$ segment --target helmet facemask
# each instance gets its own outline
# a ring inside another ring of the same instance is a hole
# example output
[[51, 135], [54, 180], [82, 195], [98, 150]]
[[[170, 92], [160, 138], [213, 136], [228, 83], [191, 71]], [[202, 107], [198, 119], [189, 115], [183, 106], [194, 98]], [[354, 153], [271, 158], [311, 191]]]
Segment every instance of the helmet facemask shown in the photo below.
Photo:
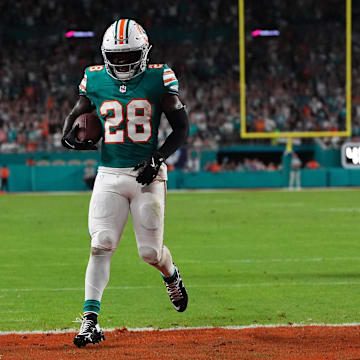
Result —
[[102, 53], [104, 60], [105, 65], [108, 72], [111, 76], [119, 80], [126, 81], [131, 79], [139, 75], [146, 69], [147, 61], [148, 61], [147, 57], [151, 46], [143, 46], [143, 49], [122, 51], [116, 50], [106, 50], [102, 47]]

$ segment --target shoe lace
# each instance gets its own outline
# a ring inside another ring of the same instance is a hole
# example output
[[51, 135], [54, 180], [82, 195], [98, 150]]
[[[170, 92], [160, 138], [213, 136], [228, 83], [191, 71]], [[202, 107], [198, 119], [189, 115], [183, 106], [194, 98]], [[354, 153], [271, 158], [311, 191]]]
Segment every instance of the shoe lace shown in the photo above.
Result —
[[183, 299], [183, 296], [179, 285], [180, 281], [178, 277], [176, 280], [170, 283], [166, 283], [166, 287], [170, 297], [171, 297], [172, 301], [178, 301]]
[[87, 334], [87, 333], [91, 332], [91, 328], [95, 325], [93, 320], [87, 319], [83, 317], [79, 318], [76, 318], [74, 322], [80, 323], [82, 324], [80, 328], [79, 335]]
[[83, 318], [81, 314], [80, 313], [78, 318], [77, 316], [74, 321], [71, 322], [78, 323], [82, 323]]

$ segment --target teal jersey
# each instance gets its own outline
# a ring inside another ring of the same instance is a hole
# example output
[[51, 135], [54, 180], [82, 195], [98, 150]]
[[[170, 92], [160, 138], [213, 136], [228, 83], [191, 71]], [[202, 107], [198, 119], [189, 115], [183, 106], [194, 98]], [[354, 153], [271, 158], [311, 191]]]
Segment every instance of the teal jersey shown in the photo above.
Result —
[[116, 80], [109, 75], [103, 65], [97, 65], [86, 68], [84, 76], [79, 86], [79, 93], [88, 97], [92, 104], [96, 107], [97, 113], [103, 125], [103, 137], [101, 151], [101, 165], [108, 167], [128, 168], [134, 166], [151, 155], [158, 145], [158, 130], [160, 122], [162, 99], [166, 93], [178, 95], [178, 81], [173, 71], [165, 64], [150, 64], [142, 74], [128, 81]]

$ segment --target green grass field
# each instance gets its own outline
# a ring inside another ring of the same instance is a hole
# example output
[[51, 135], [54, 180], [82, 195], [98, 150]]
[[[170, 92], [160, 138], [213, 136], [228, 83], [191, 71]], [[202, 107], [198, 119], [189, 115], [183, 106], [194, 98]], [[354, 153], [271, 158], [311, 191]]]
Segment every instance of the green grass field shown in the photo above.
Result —
[[[302, 323], [342, 323], [359, 322], [360, 254], [360, 192], [355, 190], [332, 190], [334, 191], [268, 192], [169, 193], [167, 201], [165, 242], [171, 250], [189, 292], [189, 307], [185, 313], [180, 314], [173, 310], [158, 272], [138, 258], [132, 227], [129, 221], [117, 252], [113, 257], [111, 279], [103, 297], [100, 323], [103, 328], [123, 327], [146, 327], [167, 328], [177, 326], [199, 326]], [[78, 324], [72, 322], [82, 310], [84, 287], [84, 277], [89, 251], [89, 239], [87, 231], [87, 212], [90, 195], [8, 195], [0, 197], [0, 331], [21, 330], [40, 330], [77, 328]]]

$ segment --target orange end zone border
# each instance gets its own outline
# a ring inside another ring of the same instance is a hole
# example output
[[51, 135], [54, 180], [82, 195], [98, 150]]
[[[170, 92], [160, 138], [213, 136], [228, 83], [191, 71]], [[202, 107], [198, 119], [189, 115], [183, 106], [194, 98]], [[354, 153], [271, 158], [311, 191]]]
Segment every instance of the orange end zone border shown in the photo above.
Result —
[[360, 325], [344, 326], [309, 326], [249, 327], [241, 329], [213, 328], [178, 330], [129, 331], [126, 328], [105, 332], [106, 340], [98, 345], [88, 344], [86, 348], [78, 349], [72, 343], [74, 333], [53, 333], [5, 334], [0, 336], [0, 360], [54, 360], [110, 359], [133, 360], [198, 360], [221, 359], [312, 359], [360, 359]]

